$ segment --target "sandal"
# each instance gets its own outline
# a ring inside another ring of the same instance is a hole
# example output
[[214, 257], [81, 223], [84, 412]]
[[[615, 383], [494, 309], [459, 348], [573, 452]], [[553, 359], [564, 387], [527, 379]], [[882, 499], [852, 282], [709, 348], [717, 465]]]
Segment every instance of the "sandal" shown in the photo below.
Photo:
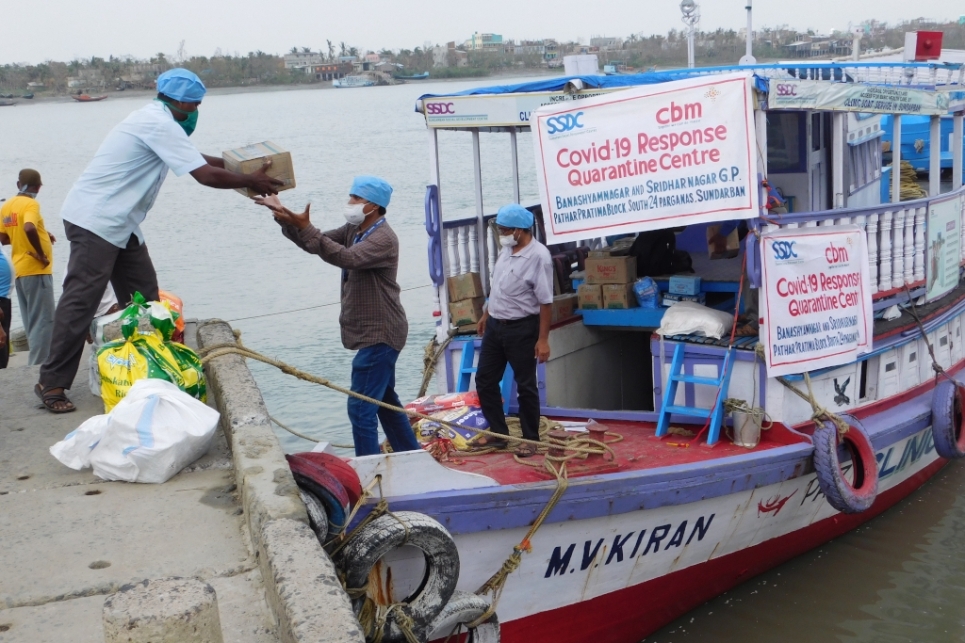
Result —
[[473, 441], [473, 446], [485, 448], [493, 448], [498, 450], [507, 449], [509, 445], [507, 440], [486, 435], [482, 435]]
[[537, 451], [536, 446], [531, 444], [525, 443], [520, 443], [516, 448], [514, 452], [515, 455], [521, 458], [527, 458], [536, 455]]
[[[44, 390], [39, 382], [34, 388], [34, 392], [41, 400], [46, 410], [56, 414], [66, 413], [75, 411], [76, 408], [63, 392], [59, 393], [53, 393], [49, 390]], [[66, 403], [66, 406], [55, 406], [59, 403]]]

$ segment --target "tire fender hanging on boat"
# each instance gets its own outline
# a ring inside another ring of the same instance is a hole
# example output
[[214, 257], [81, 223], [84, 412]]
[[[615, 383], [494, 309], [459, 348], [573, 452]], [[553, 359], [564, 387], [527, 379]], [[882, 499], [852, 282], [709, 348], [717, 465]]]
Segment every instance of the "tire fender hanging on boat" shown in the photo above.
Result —
[[[878, 479], [877, 461], [869, 436], [859, 421], [852, 416], [845, 415], [841, 417], [850, 425], [848, 431], [840, 435], [835, 422], [825, 421], [818, 425], [812, 436], [814, 451], [813, 459], [819, 485], [831, 506], [843, 513], [860, 513], [871, 507], [877, 495]], [[850, 454], [853, 474], [852, 482], [848, 482], [842, 470], [839, 454], [839, 445]]]
[[965, 392], [962, 385], [954, 381], [943, 378], [937, 383], [932, 402], [932, 430], [935, 448], [940, 456], [947, 459], [955, 459], [965, 457], [965, 427], [963, 427], [963, 399]]
[[[380, 516], [356, 532], [337, 555], [336, 563], [345, 576], [345, 583], [350, 592], [366, 588], [370, 580], [370, 574], [380, 559], [393, 550], [406, 546], [416, 547], [423, 553], [425, 560], [425, 573], [415, 593], [399, 601], [405, 614], [412, 619], [417, 636], [424, 637], [433, 621], [443, 610], [453, 595], [459, 575], [460, 565], [458, 550], [448, 530], [435, 520], [421, 513], [401, 511]], [[385, 623], [381, 641], [404, 641], [405, 637], [397, 622], [390, 618]], [[355, 591], [352, 602], [356, 615], [360, 617], [371, 593]], [[377, 632], [366, 631], [367, 638], [378, 639]], [[370, 627], [363, 622], [363, 629]]]
[[[474, 621], [485, 613], [491, 605], [491, 597], [460, 591], [456, 591], [432, 622], [429, 628], [428, 640], [442, 639], [446, 640], [458, 625], [466, 625]], [[469, 639], [473, 643], [500, 643], [500, 626], [496, 614], [471, 630]]]
[[322, 544], [337, 536], [344, 530], [350, 508], [350, 498], [344, 486], [324, 468], [309, 460], [300, 457], [296, 454], [286, 456], [294, 478], [302, 494], [309, 494], [324, 510], [326, 517], [326, 530], [322, 532], [319, 517], [312, 518], [313, 509], [317, 513], [317, 507], [313, 507], [306, 502], [311, 526]]

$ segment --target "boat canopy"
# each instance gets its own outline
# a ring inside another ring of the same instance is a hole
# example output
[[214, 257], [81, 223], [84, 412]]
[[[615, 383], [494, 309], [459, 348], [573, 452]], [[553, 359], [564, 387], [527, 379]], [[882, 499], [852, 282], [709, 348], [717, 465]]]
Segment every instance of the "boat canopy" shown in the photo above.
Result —
[[[710, 67], [649, 72], [614, 76], [596, 75], [570, 76], [537, 80], [515, 84], [475, 88], [447, 94], [425, 94], [416, 101], [415, 112], [425, 115], [429, 128], [448, 129], [480, 129], [527, 128], [530, 113], [541, 105], [588, 98], [623, 89], [737, 72], [753, 73], [756, 89], [768, 99], [761, 105], [765, 109], [816, 109], [831, 111], [925, 114], [944, 114], [965, 109], [965, 65], [958, 63], [916, 63], [872, 62], [816, 63], [788, 61], [759, 65]], [[811, 107], [789, 100], [774, 88], [783, 81], [806, 85]], [[871, 92], [862, 93], [862, 88], [887, 88], [892, 95]], [[880, 109], [868, 108], [883, 96], [887, 101], [879, 104]], [[893, 101], [895, 89], [903, 92], [905, 97]]]

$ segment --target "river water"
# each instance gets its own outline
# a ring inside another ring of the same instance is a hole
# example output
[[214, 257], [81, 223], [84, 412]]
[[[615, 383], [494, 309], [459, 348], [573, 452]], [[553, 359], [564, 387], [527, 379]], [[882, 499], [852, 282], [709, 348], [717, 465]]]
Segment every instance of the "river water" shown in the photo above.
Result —
[[[859, 530], [754, 579], [699, 608], [647, 639], [659, 642], [930, 642], [965, 641], [965, 468], [952, 465], [907, 500]], [[426, 264], [423, 198], [429, 172], [426, 127], [412, 107], [420, 94], [458, 91], [479, 83], [451, 82], [346, 90], [302, 90], [210, 95], [204, 102], [194, 142], [207, 154], [268, 139], [292, 151], [298, 187], [280, 196], [294, 210], [311, 201], [313, 222], [324, 229], [342, 224], [341, 212], [352, 177], [360, 172], [384, 176], [396, 188], [388, 216], [401, 241], [400, 281], [410, 326], [408, 345], [399, 359], [397, 387], [404, 401], [415, 396], [421, 377], [423, 347], [434, 331], [433, 300]], [[228, 319], [251, 347], [347, 386], [353, 354], [341, 347], [338, 323], [339, 271], [284, 240], [268, 213], [236, 193], [207, 189], [188, 178], [169, 177], [143, 227], [162, 286], [184, 298], [187, 317]], [[110, 128], [149, 98], [114, 95], [100, 104], [38, 103], [0, 110], [0, 196], [13, 196], [18, 169], [31, 166], [41, 171], [45, 183], [39, 199], [49, 229], [64, 241], [59, 211], [64, 197]], [[351, 441], [343, 396], [290, 378], [258, 363], [250, 363], [271, 413], [281, 421], [322, 440]], [[441, 134], [443, 211], [449, 219], [474, 215], [470, 135], [463, 133]], [[507, 135], [483, 135], [481, 144], [487, 213], [512, 200], [509, 142]], [[519, 136], [523, 202], [537, 201], [529, 134]], [[67, 258], [66, 242], [55, 244], [55, 280], [58, 290]], [[312, 445], [285, 433], [278, 434], [287, 451], [306, 449]], [[14, 327], [21, 325], [14, 298]], [[87, 383], [82, 370], [76, 386]]]

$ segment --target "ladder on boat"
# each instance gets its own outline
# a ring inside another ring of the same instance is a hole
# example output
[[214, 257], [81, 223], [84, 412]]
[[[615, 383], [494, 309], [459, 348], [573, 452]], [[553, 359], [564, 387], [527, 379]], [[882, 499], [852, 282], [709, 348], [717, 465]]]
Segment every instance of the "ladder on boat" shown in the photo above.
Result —
[[[475, 342], [472, 338], [463, 343], [457, 382], [456, 383], [456, 392], [468, 392], [470, 388], [471, 378], [473, 374], [477, 372], [477, 368], [474, 364], [475, 358]], [[503, 403], [504, 414], [509, 413], [509, 404], [514, 382], [514, 373], [512, 367], [507, 363], [500, 386]]]
[[[724, 400], [726, 399], [733, 367], [734, 354], [735, 350], [733, 346], [729, 347], [724, 355], [717, 377], [705, 377], [693, 375], [686, 375], [683, 371], [684, 365], [685, 343], [678, 343], [675, 347], [663, 394], [663, 402], [659, 413], [656, 436], [661, 437], [667, 434], [672, 414], [709, 419], [707, 445], [713, 445], [718, 441], [724, 414]], [[717, 395], [712, 408], [707, 409], [675, 404], [679, 383], [711, 386], [717, 388]]]

